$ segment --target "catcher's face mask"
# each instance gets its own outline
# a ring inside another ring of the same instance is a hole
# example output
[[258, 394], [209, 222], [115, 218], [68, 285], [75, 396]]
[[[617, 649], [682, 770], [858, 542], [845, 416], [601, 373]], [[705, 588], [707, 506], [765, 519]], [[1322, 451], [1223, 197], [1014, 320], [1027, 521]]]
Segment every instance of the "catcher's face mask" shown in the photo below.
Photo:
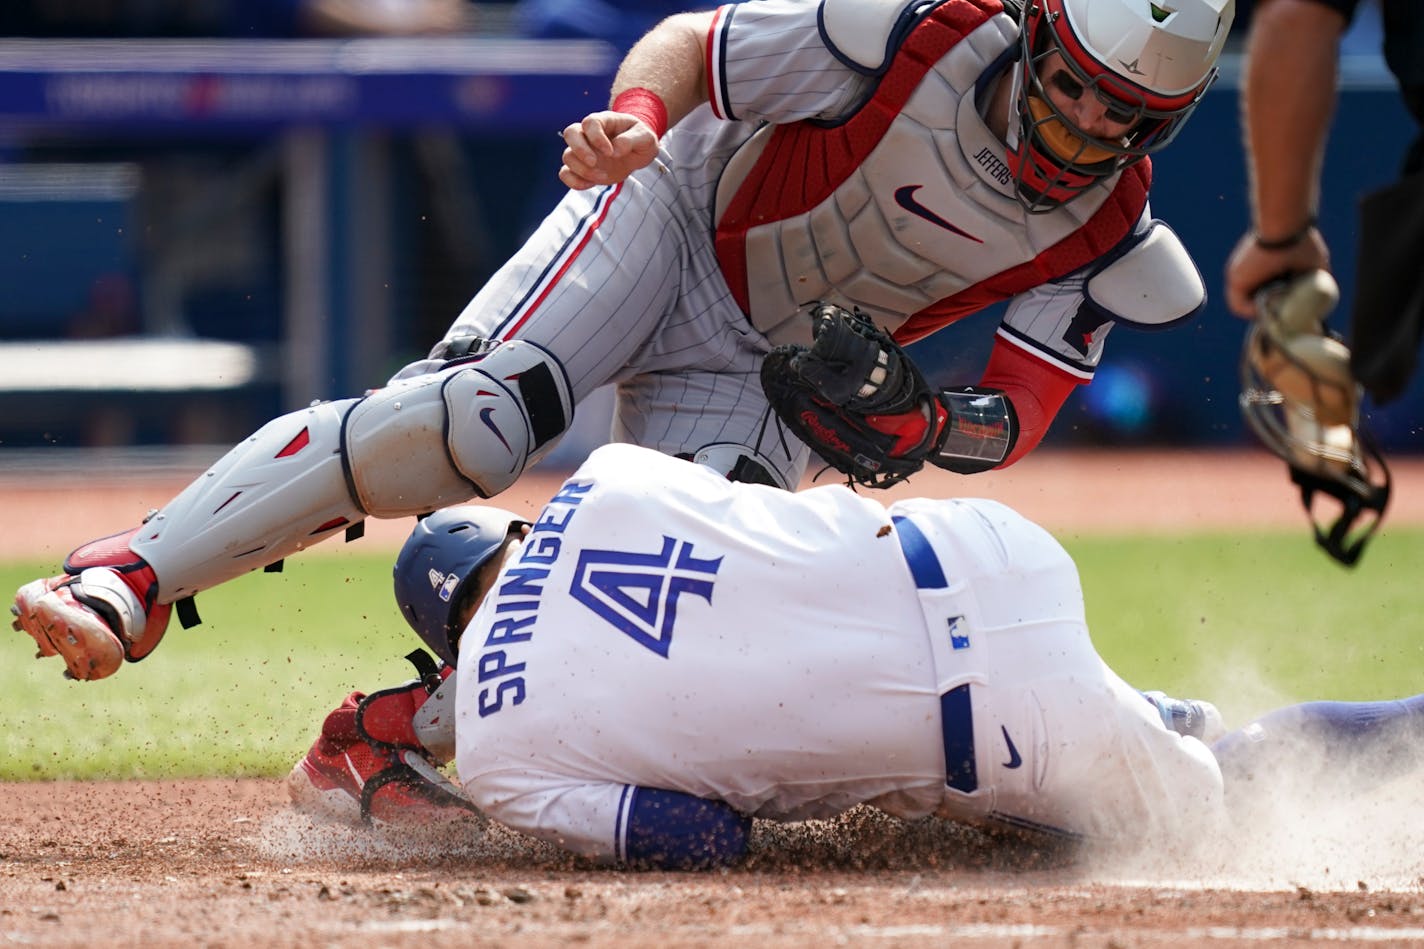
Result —
[[[1356, 563], [1381, 521], [1390, 495], [1391, 479], [1385, 460], [1359, 421], [1360, 389], [1350, 373], [1348, 348], [1324, 331], [1324, 317], [1338, 301], [1338, 291], [1328, 273], [1317, 271], [1264, 287], [1256, 296], [1258, 316], [1247, 335], [1240, 365], [1242, 390], [1239, 402], [1244, 420], [1267, 448], [1287, 462], [1292, 480], [1298, 487], [1318, 544], [1332, 557], [1348, 567]], [[1332, 522], [1329, 518], [1331, 501], [1339, 506]]]
[[[1018, 136], [1007, 157], [1022, 205], [1031, 213], [1045, 213], [1082, 195], [1118, 171], [1165, 147], [1174, 139], [1217, 74], [1216, 63], [1234, 19], [1235, 0], [1177, 0], [1169, 6], [1150, 0], [1025, 0], [1020, 17], [1020, 58], [1016, 80]], [[1114, 130], [1078, 128], [1060, 103], [1081, 101], [1086, 96], [1098, 100]]]

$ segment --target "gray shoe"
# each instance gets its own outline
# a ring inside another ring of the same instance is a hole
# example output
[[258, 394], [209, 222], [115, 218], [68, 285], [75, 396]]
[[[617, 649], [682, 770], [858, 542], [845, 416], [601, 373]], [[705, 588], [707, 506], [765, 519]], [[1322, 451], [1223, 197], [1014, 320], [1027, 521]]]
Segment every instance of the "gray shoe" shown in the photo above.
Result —
[[1173, 699], [1160, 691], [1150, 691], [1141, 693], [1158, 711], [1165, 726], [1183, 736], [1196, 738], [1209, 745], [1225, 735], [1227, 731], [1222, 715], [1213, 704], [1202, 700]]

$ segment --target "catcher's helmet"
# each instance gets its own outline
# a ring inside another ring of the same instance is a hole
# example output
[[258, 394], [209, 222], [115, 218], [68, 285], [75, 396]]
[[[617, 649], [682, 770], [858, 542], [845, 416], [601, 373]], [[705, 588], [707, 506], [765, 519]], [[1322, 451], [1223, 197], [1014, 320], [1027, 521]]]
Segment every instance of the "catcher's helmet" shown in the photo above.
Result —
[[401, 549], [394, 567], [394, 592], [401, 612], [419, 637], [447, 664], [455, 665], [458, 639], [462, 631], [459, 621], [459, 608], [469, 580], [499, 550], [508, 536], [527, 522], [508, 511], [492, 507], [465, 505], [442, 509], [421, 519]]
[[[1021, 202], [1030, 212], [1047, 212], [1086, 192], [1092, 185], [1167, 145], [1175, 137], [1217, 75], [1216, 63], [1234, 20], [1235, 0], [1025, 0], [1020, 18], [1021, 53], [1017, 81], [1017, 141], [1008, 154]], [[1043, 59], [1058, 53], [1072, 77], [1066, 84], [1081, 94], [1095, 94], [1108, 109], [1109, 118], [1132, 126], [1122, 138], [1109, 140], [1087, 134], [1053, 103], [1039, 74]]]

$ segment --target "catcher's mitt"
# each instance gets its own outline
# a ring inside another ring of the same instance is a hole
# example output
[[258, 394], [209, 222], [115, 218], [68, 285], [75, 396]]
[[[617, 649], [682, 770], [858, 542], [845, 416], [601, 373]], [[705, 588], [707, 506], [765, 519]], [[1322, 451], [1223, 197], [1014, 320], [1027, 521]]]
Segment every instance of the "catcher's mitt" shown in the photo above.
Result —
[[763, 362], [760, 379], [768, 401], [784, 424], [831, 466], [847, 476], [854, 483], [876, 488], [890, 487], [920, 470], [936, 446], [946, 412], [916, 366], [899, 345], [860, 311], [850, 312], [828, 303], [813, 308], [813, 346], [785, 345], [772, 349]]
[[[1390, 491], [1390, 475], [1383, 458], [1359, 420], [1361, 390], [1350, 370], [1350, 350], [1339, 338], [1325, 331], [1325, 319], [1338, 301], [1338, 288], [1328, 272], [1318, 270], [1266, 285], [1256, 296], [1257, 317], [1247, 334], [1242, 354], [1240, 406], [1245, 420], [1267, 448], [1287, 462], [1320, 546], [1341, 563], [1353, 566], [1381, 521]], [[1335, 499], [1341, 505], [1341, 513], [1327, 528], [1317, 519], [1314, 503], [1317, 492]]]

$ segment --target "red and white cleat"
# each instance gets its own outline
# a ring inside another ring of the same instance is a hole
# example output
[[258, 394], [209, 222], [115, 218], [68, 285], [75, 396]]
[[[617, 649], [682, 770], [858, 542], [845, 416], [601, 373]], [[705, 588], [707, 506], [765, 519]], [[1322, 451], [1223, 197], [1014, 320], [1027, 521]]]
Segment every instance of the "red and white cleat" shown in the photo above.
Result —
[[114, 673], [125, 660], [135, 662], [147, 656], [163, 637], [173, 607], [157, 603], [158, 589], [153, 569], [126, 546], [138, 528], [96, 540], [73, 551], [63, 564], [64, 574], [30, 582], [19, 589], [12, 604], [13, 628], [31, 635], [39, 647], [39, 658], [58, 654], [66, 661], [66, 677], [84, 680], [101, 679]]
[[62, 576], [35, 580], [19, 588], [11, 609], [15, 617], [12, 628], [30, 634], [39, 648], [38, 657], [61, 655], [66, 663], [68, 678], [87, 680], [103, 678], [118, 670], [124, 659], [124, 646], [110, 625], [94, 607], [84, 603], [95, 599], [78, 577]]

